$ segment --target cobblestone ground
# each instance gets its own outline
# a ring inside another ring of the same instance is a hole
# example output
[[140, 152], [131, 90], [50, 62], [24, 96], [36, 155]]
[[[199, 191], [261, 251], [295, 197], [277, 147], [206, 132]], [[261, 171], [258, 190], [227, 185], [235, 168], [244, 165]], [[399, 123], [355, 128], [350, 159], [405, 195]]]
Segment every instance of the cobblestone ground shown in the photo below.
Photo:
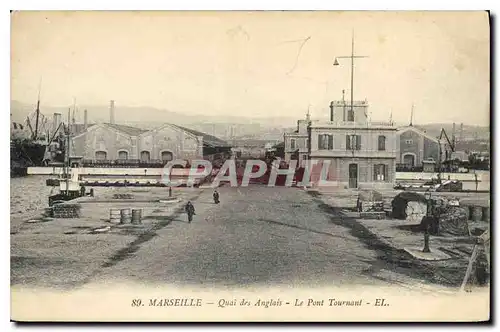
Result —
[[332, 216], [319, 206], [317, 201], [301, 189], [278, 187], [272, 188], [257, 185], [244, 188], [220, 187], [221, 205], [213, 204], [210, 188], [205, 190], [194, 203], [197, 214], [191, 224], [187, 223], [187, 215], [179, 214], [171, 224], [157, 231], [156, 236], [145, 242], [132, 254], [112, 261], [92, 278], [91, 282], [107, 282], [120, 281], [139, 282], [147, 284], [201, 285], [215, 287], [248, 286], [305, 286], [390, 285], [387, 281], [373, 277], [370, 272], [377, 263], [376, 253], [364, 245], [362, 241], [350, 234], [350, 229], [331, 221]]

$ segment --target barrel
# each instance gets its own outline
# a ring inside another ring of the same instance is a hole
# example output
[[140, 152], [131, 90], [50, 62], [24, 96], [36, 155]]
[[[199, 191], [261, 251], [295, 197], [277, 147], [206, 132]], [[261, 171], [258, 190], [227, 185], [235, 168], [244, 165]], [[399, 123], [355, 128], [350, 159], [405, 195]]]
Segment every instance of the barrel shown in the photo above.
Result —
[[478, 206], [474, 206], [472, 210], [472, 220], [475, 221], [480, 221], [482, 218], [482, 207]]
[[120, 212], [121, 216], [120, 221], [120, 223], [125, 224], [127, 224], [131, 222], [131, 216], [130, 209], [128, 208], [124, 209], [121, 209]]
[[482, 218], [483, 216], [482, 220], [485, 221], [490, 221], [490, 207], [483, 207], [482, 210]]
[[141, 224], [142, 214], [142, 209], [132, 209], [132, 221], [131, 219], [132, 224]]
[[110, 209], [110, 223], [117, 224], [119, 224], [121, 220], [121, 213], [120, 209]]

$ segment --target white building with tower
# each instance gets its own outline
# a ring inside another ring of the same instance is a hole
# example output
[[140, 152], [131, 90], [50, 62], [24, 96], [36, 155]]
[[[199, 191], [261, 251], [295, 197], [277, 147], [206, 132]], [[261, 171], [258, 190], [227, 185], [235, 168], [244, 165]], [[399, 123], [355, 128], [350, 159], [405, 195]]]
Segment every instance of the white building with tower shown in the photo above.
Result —
[[[392, 187], [395, 180], [396, 152], [396, 127], [391, 123], [370, 122], [367, 115], [369, 102], [365, 101], [354, 101], [352, 106], [344, 101], [335, 101], [330, 104], [330, 121], [312, 121], [308, 128], [308, 138], [310, 143], [308, 158], [312, 160], [317, 160], [319, 165], [328, 164], [328, 175], [327, 179], [333, 186], [354, 188], [365, 187]], [[317, 177], [319, 172], [314, 172]]]

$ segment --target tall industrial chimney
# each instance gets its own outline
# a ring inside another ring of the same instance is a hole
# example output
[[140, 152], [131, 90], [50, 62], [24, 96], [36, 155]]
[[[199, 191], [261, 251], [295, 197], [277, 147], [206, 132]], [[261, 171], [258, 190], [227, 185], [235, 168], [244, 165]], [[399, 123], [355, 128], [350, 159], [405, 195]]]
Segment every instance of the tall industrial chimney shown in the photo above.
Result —
[[86, 108], [84, 111], [84, 130], [86, 130], [88, 126], [88, 112]]
[[331, 101], [330, 106], [330, 121], [333, 122], [334, 120], [334, 105], [333, 101]]
[[464, 138], [463, 133], [463, 123], [461, 123], [460, 128], [459, 140], [462, 141], [463, 141]]
[[114, 100], [111, 100], [110, 103], [110, 123], [113, 124], [115, 123], [115, 112], [114, 108], [115, 104]]

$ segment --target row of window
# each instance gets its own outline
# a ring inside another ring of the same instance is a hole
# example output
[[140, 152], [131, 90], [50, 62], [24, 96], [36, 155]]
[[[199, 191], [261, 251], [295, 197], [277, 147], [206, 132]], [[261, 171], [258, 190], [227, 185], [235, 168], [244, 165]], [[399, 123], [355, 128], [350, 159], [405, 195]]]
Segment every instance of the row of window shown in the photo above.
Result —
[[[173, 160], [173, 156], [172, 152], [166, 151], [162, 151], [159, 155], [162, 161], [169, 161]], [[95, 154], [95, 159], [98, 160], [106, 160], [107, 158], [107, 152], [103, 151], [96, 151]], [[129, 156], [128, 152], [124, 150], [122, 150], [118, 152], [118, 160], [127, 160]], [[149, 151], [143, 151], [140, 153], [140, 157], [141, 161], [147, 161], [151, 160]]]
[[[319, 134], [318, 137], [318, 150], [333, 150], [333, 135], [329, 134]], [[361, 150], [361, 135], [346, 135], [346, 150]], [[386, 137], [381, 134], [378, 138], [378, 151], [386, 151]]]
[[[329, 134], [319, 134], [318, 137], [318, 150], [333, 150], [333, 135]], [[346, 150], [361, 150], [361, 135], [346, 135]], [[386, 137], [382, 135], [378, 137], [378, 151], [386, 151]], [[290, 139], [290, 149], [293, 150], [297, 149], [296, 139]], [[413, 144], [413, 139], [408, 139], [404, 142], [409, 145]], [[308, 140], [307, 138], [305, 146], [308, 147]]]

